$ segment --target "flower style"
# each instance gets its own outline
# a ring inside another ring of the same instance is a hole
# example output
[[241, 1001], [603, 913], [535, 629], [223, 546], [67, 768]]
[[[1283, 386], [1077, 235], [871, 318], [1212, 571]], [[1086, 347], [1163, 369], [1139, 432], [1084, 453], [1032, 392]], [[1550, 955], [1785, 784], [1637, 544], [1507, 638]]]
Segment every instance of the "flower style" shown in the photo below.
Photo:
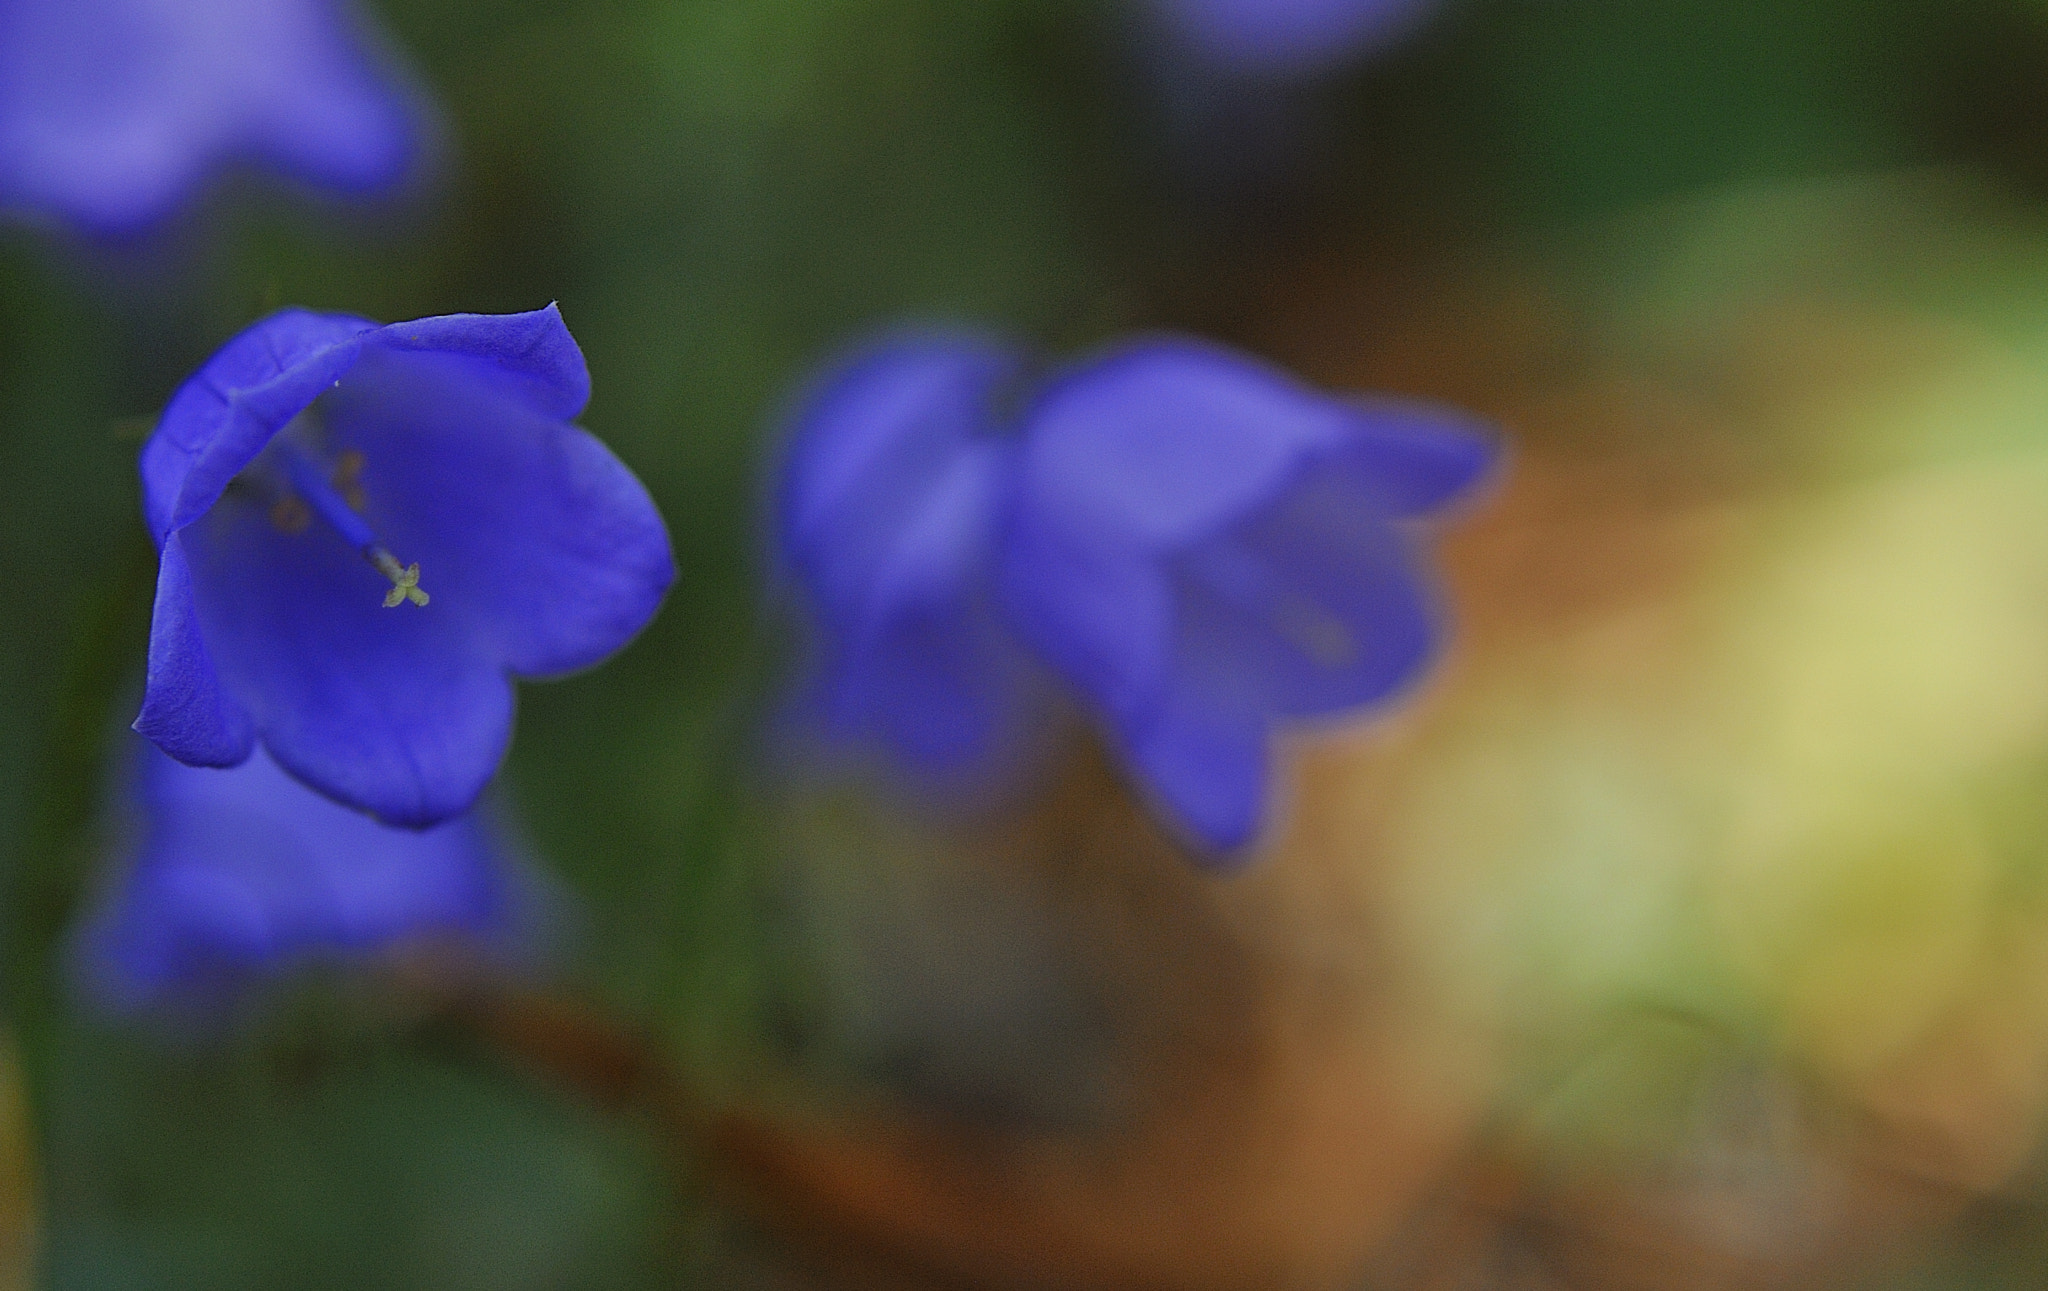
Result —
[[997, 437], [994, 400], [1020, 367], [1020, 356], [1000, 341], [976, 335], [936, 333], [896, 337], [860, 351], [820, 384], [799, 412], [779, 483], [777, 540], [780, 556], [805, 593], [819, 624], [819, 678], [813, 699], [824, 731], [839, 738], [874, 738], [929, 781], [977, 777], [991, 768], [1023, 721], [1022, 660], [992, 610], [987, 573], [1015, 446]]
[[134, 235], [185, 205], [209, 173], [232, 160], [258, 162], [314, 186], [351, 194], [391, 188], [409, 175], [420, 148], [420, 111], [365, 48], [361, 33], [337, 0], [0, 0], [0, 207], [53, 215], [100, 236]]
[[1440, 619], [1418, 570], [1416, 521], [1467, 494], [1497, 460], [1496, 441], [1471, 418], [1422, 404], [1356, 402], [1325, 396], [1244, 357], [1188, 339], [1156, 339], [1127, 345], [1054, 381], [1026, 416], [1015, 506], [1001, 552], [1001, 590], [1015, 629], [1093, 706], [1132, 773], [1172, 820], [1212, 853], [1229, 853], [1253, 840], [1266, 814], [1272, 723], [1349, 711], [1383, 700], [1414, 680], [1437, 649]]
[[1432, 5], [1434, 0], [1150, 0], [1162, 20], [1204, 60], [1216, 66], [1250, 75], [1297, 76], [1326, 71], [1393, 37]]
[[624, 645], [654, 614], [674, 575], [666, 527], [641, 483], [597, 440], [569, 422], [588, 402], [589, 373], [553, 306], [522, 315], [450, 315], [381, 327], [360, 318], [286, 309], [235, 337], [175, 394], [140, 459], [146, 517], [161, 554], [139, 731], [187, 765], [240, 765], [260, 742], [283, 769], [327, 796], [398, 826], [425, 827], [467, 811], [493, 774], [511, 737], [512, 678], [557, 675], [592, 666]]
[[189, 768], [145, 747], [133, 791], [137, 844], [76, 939], [74, 967], [89, 997], [111, 1011], [125, 1013], [165, 1007], [206, 1009], [230, 1002], [246, 989], [314, 961], [366, 962], [412, 943], [439, 942], [461, 945], [498, 959], [518, 959], [539, 928], [541, 911], [531, 877], [504, 855], [492, 831], [474, 815], [422, 832], [384, 827], [293, 782], [261, 752], [233, 771]]

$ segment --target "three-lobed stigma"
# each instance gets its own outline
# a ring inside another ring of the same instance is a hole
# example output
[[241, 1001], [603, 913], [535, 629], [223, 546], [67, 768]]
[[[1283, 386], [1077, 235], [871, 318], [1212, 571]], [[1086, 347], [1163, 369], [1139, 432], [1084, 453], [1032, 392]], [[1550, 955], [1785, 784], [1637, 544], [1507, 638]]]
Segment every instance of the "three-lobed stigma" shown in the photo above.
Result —
[[406, 600], [422, 608], [430, 602], [430, 596], [418, 586], [420, 571], [418, 563], [402, 566], [389, 550], [377, 544], [368, 549], [365, 554], [379, 571], [392, 581], [393, 586], [382, 602], [385, 609], [394, 608]]

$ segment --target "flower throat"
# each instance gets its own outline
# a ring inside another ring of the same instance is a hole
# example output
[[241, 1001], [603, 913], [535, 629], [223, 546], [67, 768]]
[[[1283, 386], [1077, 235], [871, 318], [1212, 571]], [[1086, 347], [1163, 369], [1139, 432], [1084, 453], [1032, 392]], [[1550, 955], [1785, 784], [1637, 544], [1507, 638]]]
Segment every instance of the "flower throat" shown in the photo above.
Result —
[[361, 454], [352, 449], [342, 453], [330, 471], [309, 451], [289, 438], [289, 428], [272, 440], [270, 448], [288, 481], [289, 491], [280, 496], [271, 513], [272, 523], [285, 532], [300, 532], [317, 515], [393, 584], [382, 600], [385, 608], [394, 608], [406, 601], [423, 608], [430, 602], [429, 594], [419, 587], [420, 569], [418, 563], [404, 564], [379, 540], [360, 513], [362, 495], [358, 479], [364, 461]]

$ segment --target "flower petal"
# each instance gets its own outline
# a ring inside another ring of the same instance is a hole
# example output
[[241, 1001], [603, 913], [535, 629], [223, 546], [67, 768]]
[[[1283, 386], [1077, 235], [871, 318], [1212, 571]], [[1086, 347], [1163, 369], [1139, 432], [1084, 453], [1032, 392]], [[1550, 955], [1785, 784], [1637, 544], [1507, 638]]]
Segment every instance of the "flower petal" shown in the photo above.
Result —
[[451, 935], [502, 943], [526, 933], [517, 874], [498, 853], [487, 827], [468, 816], [424, 832], [386, 828], [299, 785], [261, 753], [233, 772], [188, 768], [152, 751], [142, 761], [136, 794], [141, 843], [78, 938], [76, 961], [87, 987], [100, 1004], [127, 1011], [183, 998], [199, 1003], [314, 958], [371, 954], [413, 937]]
[[0, 8], [0, 203], [62, 216], [96, 235], [134, 235], [189, 201], [208, 171], [232, 160], [267, 160], [316, 185], [353, 192], [389, 187], [408, 175], [417, 149], [418, 112], [365, 53], [362, 41], [334, 0], [17, 0]]
[[877, 573], [895, 563], [962, 566], [988, 543], [995, 515], [982, 516], [979, 527], [959, 522], [910, 545], [929, 548], [933, 540], [945, 539], [949, 551], [908, 558], [902, 550], [917, 527], [905, 518], [924, 512], [935, 493], [964, 497], [984, 467], [963, 464], [961, 458], [992, 449], [994, 393], [1017, 367], [1013, 351], [993, 340], [969, 334], [903, 336], [865, 349], [828, 378], [800, 411], [781, 470], [777, 499], [778, 548], [841, 631], [876, 616], [876, 602], [888, 599]]
[[1128, 762], [1149, 795], [1158, 800], [1168, 818], [1182, 826], [1214, 860], [1244, 847], [1256, 838], [1265, 818], [1270, 765], [1265, 726], [1252, 715], [1209, 706], [1198, 693], [1178, 687], [1139, 726], [1118, 729]]
[[1163, 569], [1146, 553], [1104, 542], [1085, 544], [1021, 511], [1003, 543], [999, 569], [1002, 603], [1017, 633], [1112, 719], [1150, 710], [1157, 702], [1172, 660], [1174, 624], [1173, 593]]
[[533, 405], [531, 384], [501, 364], [482, 367], [468, 354], [367, 347], [356, 370], [320, 404], [332, 449], [361, 452], [360, 482], [367, 519], [400, 559], [421, 563], [423, 585], [435, 598], [422, 615], [459, 614], [476, 629], [474, 644], [518, 676], [555, 675], [589, 667], [621, 648], [651, 619], [675, 575], [668, 534], [654, 503], [636, 477], [597, 438]]
[[1440, 508], [1473, 485], [1497, 459], [1496, 442], [1471, 419], [1420, 403], [1352, 403], [1317, 393], [1247, 358], [1199, 343], [1167, 337], [1126, 347], [1073, 371], [1047, 391], [1026, 417], [1017, 499], [1000, 558], [1003, 603], [1018, 633], [1096, 707], [1165, 811], [1210, 849], [1234, 849], [1252, 840], [1264, 812], [1268, 728], [1278, 719], [1352, 711], [1388, 697], [1416, 677], [1436, 649], [1439, 627], [1402, 522]]
[[1181, 590], [1178, 673], [1214, 700], [1275, 716], [1317, 716], [1357, 709], [1386, 698], [1413, 680], [1433, 655], [1439, 635], [1438, 616], [1420, 581], [1410, 540], [1376, 517], [1344, 480], [1324, 476], [1266, 517], [1190, 551], [1175, 564]]
[[1362, 507], [1383, 516], [1401, 518], [1420, 516], [1440, 509], [1468, 495], [1498, 468], [1503, 453], [1499, 437], [1488, 424], [1468, 414], [1430, 404], [1410, 401], [1378, 400], [1355, 404], [1347, 441], [1322, 469], [1346, 473]]
[[908, 606], [857, 650], [831, 650], [820, 686], [820, 701], [829, 729], [844, 738], [878, 737], [911, 768], [928, 780], [970, 779], [1015, 742], [1024, 690], [1021, 665], [990, 616], [969, 604], [943, 603]]
[[1346, 407], [1247, 357], [1189, 339], [1162, 338], [1129, 345], [1076, 369], [1052, 384], [1026, 416], [1019, 506], [1039, 523], [1072, 531], [1082, 543], [1117, 543], [1163, 552], [1197, 541], [1275, 501], [1304, 459], [1341, 445], [1348, 429]]
[[1304, 75], [1332, 68], [1373, 45], [1386, 41], [1434, 4], [1434, 0], [1153, 0], [1156, 7], [1183, 38], [1195, 44], [1208, 59], [1245, 74]]
[[1012, 455], [1005, 445], [973, 442], [954, 454], [943, 474], [897, 520], [897, 536], [870, 574], [865, 603], [855, 608], [857, 616], [830, 634], [824, 652], [838, 663], [827, 669], [828, 711], [847, 734], [873, 729], [923, 774], [937, 775], [990, 765], [1022, 719], [1022, 666], [992, 614], [988, 585], [991, 535]]
[[451, 315], [380, 327], [362, 318], [289, 309], [268, 316], [227, 342], [173, 397], [143, 453], [145, 511], [159, 543], [169, 529], [186, 524], [213, 504], [228, 481], [249, 465], [280, 429], [351, 372], [365, 346], [378, 351], [434, 351], [475, 367], [479, 379], [544, 415], [563, 420], [578, 415], [589, 399], [589, 374], [580, 350], [567, 331], [555, 305], [512, 315]]
[[570, 420], [582, 414], [590, 398], [590, 379], [585, 358], [563, 321], [557, 306], [552, 303], [538, 310], [506, 314], [452, 314], [387, 325], [365, 340], [366, 347], [396, 351], [424, 351], [472, 358], [535, 412], [561, 420]]
[[319, 791], [392, 823], [420, 827], [460, 813], [470, 806], [492, 776], [509, 741], [512, 712], [511, 686], [493, 652], [478, 643], [488, 628], [466, 611], [461, 596], [387, 611], [381, 603], [389, 584], [335, 534], [318, 525], [298, 534], [279, 533], [251, 503], [231, 496], [180, 535], [192, 566], [193, 598], [208, 648], [225, 684], [249, 711], [263, 743], [282, 766]]
[[366, 40], [351, 15], [335, 4], [284, 5], [275, 0], [254, 0], [295, 26], [303, 50], [288, 81], [267, 103], [265, 112], [246, 128], [250, 152], [304, 183], [345, 193], [366, 194], [396, 188], [419, 169], [424, 119], [430, 114], [421, 99], [397, 85], [392, 74], [365, 56]]
[[145, 513], [159, 547], [171, 529], [190, 523], [217, 500], [229, 481], [255, 459], [272, 437], [350, 369], [358, 357], [361, 336], [377, 326], [361, 318], [290, 309], [269, 315], [228, 342], [175, 393], [141, 455]]
[[229, 767], [247, 760], [254, 745], [254, 727], [248, 712], [224, 690], [202, 634], [194, 604], [191, 572], [182, 541], [173, 533], [162, 551], [149, 643], [144, 701], [133, 728], [182, 762], [196, 766]]
[[972, 780], [1017, 742], [1027, 704], [1023, 662], [996, 622], [989, 604], [993, 538], [1013, 478], [1014, 448], [993, 436], [994, 400], [1018, 364], [1013, 350], [995, 340], [961, 333], [898, 337], [866, 349], [838, 369], [803, 406], [785, 459], [778, 496], [777, 532], [782, 555], [809, 595], [824, 663], [816, 698], [830, 728], [843, 737], [877, 736], [922, 777]]
[[[186, 767], [159, 756], [148, 757], [148, 804], [155, 818], [151, 849], [158, 863], [181, 862], [194, 871], [239, 871], [244, 888], [260, 892], [285, 940], [359, 946], [386, 940], [422, 924], [482, 928], [497, 910], [493, 849], [478, 818], [467, 815], [428, 830], [392, 829], [328, 800], [286, 775], [269, 756], [260, 754], [231, 774]], [[236, 866], [216, 863], [217, 823], [232, 820], [254, 836]]]

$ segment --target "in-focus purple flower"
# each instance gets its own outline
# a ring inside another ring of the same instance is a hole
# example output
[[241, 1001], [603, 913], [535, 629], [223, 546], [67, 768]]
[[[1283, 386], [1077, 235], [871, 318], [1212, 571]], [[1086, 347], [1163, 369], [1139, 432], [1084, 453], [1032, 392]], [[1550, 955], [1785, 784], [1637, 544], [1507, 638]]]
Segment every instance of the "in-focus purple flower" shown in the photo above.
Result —
[[1025, 418], [1016, 501], [1001, 551], [1000, 586], [1015, 629], [1091, 704], [1132, 774], [1171, 818], [1211, 852], [1230, 852], [1253, 840], [1265, 818], [1270, 780], [1270, 732], [1276, 720], [1346, 713], [1385, 699], [1415, 679], [1437, 650], [1441, 621], [1419, 567], [1417, 521], [1467, 493], [1495, 465], [1497, 441], [1472, 418], [1428, 405], [1331, 398], [1245, 357], [1192, 340], [1165, 338], [1132, 343], [1075, 369], [1048, 387]]
[[340, 0], [0, 0], [0, 208], [53, 216], [98, 236], [136, 234], [187, 204], [210, 174], [227, 162], [256, 163], [317, 187], [352, 194], [388, 189], [413, 170], [422, 132], [419, 107], [367, 48], [362, 32]]
[[624, 645], [654, 614], [674, 575], [667, 532], [652, 501], [634, 475], [595, 438], [570, 422], [586, 405], [590, 383], [582, 355], [552, 306], [526, 314], [445, 316], [381, 327], [360, 318], [287, 309], [235, 337], [175, 394], [141, 457], [146, 518], [161, 553], [143, 706], [134, 727], [182, 763], [219, 767], [239, 765], [260, 742], [285, 770], [326, 795], [397, 825], [425, 827], [468, 810], [494, 772], [510, 739], [514, 677], [551, 676], [591, 667]]
[[260, 752], [235, 770], [191, 769], [145, 746], [136, 762], [129, 823], [133, 847], [74, 941], [74, 969], [89, 999], [113, 1012], [210, 1012], [231, 1004], [250, 988], [312, 963], [368, 963], [412, 944], [448, 944], [509, 965], [529, 956], [546, 920], [532, 876], [506, 855], [492, 829], [472, 814], [423, 832], [388, 828], [329, 801], [289, 778]]
[[997, 437], [995, 400], [1022, 364], [1014, 348], [979, 335], [930, 333], [897, 337], [859, 351], [817, 386], [798, 414], [779, 483], [776, 538], [781, 559], [802, 588], [817, 623], [818, 674], [811, 698], [824, 733], [837, 739], [876, 740], [918, 775], [932, 781], [975, 780], [991, 770], [1024, 720], [1023, 658], [994, 613], [988, 575], [1002, 500], [1009, 483], [1015, 445]]
[[1300, 76], [1329, 70], [1395, 36], [1435, 4], [1437, 0], [1148, 0], [1169, 30], [1208, 64], [1251, 76]]

